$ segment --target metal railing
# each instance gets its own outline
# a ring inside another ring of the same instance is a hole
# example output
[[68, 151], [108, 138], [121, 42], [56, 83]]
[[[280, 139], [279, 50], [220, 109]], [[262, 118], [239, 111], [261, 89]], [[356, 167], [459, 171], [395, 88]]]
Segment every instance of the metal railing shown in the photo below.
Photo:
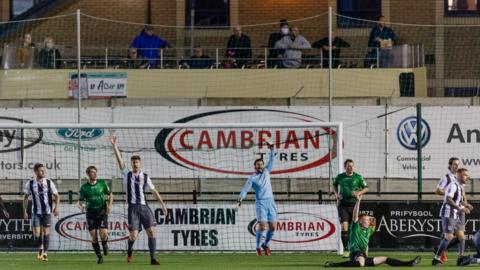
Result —
[[[294, 58], [284, 58], [281, 50], [272, 48], [223, 48], [205, 47], [202, 54], [191, 55], [191, 48], [137, 49], [137, 58], [129, 54], [129, 48], [108, 48], [87, 47], [82, 49], [81, 69], [191, 69], [266, 68], [287, 68], [286, 62], [294, 63], [293, 68], [329, 68], [328, 51], [317, 48], [303, 49], [301, 55]], [[341, 48], [341, 56], [332, 58], [333, 68], [408, 68], [421, 67], [425, 65], [423, 44], [396, 46], [390, 49], [359, 47]], [[20, 48], [15, 45], [4, 44], [2, 63], [3, 69], [41, 68], [53, 69], [64, 68], [70, 69], [77, 68], [78, 62], [74, 49], [60, 46], [55, 48], [57, 52], [44, 48]], [[19, 59], [19, 50], [23, 50], [24, 59]]]

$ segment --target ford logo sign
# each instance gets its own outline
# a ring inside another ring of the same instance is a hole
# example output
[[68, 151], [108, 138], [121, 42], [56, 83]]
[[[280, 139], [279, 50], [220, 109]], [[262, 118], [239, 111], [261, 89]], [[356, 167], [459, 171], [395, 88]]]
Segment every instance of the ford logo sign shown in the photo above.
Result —
[[[397, 128], [397, 137], [400, 144], [405, 148], [411, 150], [417, 150], [417, 134], [416, 136], [417, 128], [417, 120], [415, 116], [411, 116], [406, 118], [401, 121]], [[422, 118], [421, 143], [422, 147], [426, 146], [430, 139], [431, 134], [431, 130], [427, 122]]]
[[80, 136], [81, 141], [82, 140], [93, 140], [98, 138], [102, 136], [104, 133], [103, 129], [95, 128], [83, 128], [79, 130], [80, 129], [66, 128], [59, 128], [61, 129], [57, 129], [57, 135], [65, 139], [74, 140], [78, 140]]

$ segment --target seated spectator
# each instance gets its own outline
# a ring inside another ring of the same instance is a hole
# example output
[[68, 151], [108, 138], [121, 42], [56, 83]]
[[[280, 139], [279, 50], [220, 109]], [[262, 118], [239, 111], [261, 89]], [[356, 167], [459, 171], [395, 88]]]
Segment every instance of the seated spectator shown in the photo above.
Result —
[[283, 56], [282, 66], [286, 68], [296, 68], [300, 67], [302, 58], [302, 50], [311, 48], [310, 44], [300, 33], [298, 27], [292, 26], [291, 29], [291, 35], [285, 36], [274, 45], [276, 49], [285, 49]]
[[251, 60], [252, 55], [250, 38], [242, 33], [240, 25], [233, 28], [233, 35], [231, 35], [228, 41], [225, 56], [228, 56], [234, 58], [236, 62], [238, 67], [242, 67], [247, 64], [249, 60]]
[[59, 50], [55, 47], [53, 39], [51, 37], [47, 37], [44, 41], [44, 46], [39, 53], [39, 56], [38, 63], [40, 67], [48, 69], [52, 69], [59, 68], [61, 65], [61, 56]]
[[286, 19], [282, 19], [281, 21], [280, 19], [280, 27], [279, 31], [272, 33], [269, 35], [268, 46], [269, 53], [268, 54], [268, 67], [271, 67], [280, 66], [282, 62], [281, 60], [277, 60], [277, 58], [282, 58], [283, 56], [284, 50], [279, 49], [275, 49], [275, 46], [276, 42], [283, 38], [285, 36], [289, 34], [289, 25], [287, 20]]
[[195, 47], [194, 50], [194, 55], [192, 56], [187, 60], [183, 60], [181, 63], [182, 66], [186, 68], [196, 69], [209, 68], [215, 65], [215, 60], [211, 58], [203, 53], [203, 48], [199, 47]]
[[16, 64], [17, 68], [31, 68], [33, 64], [35, 49], [35, 45], [32, 41], [32, 37], [30, 33], [26, 33], [21, 43], [18, 47], [16, 51]]
[[386, 26], [385, 20], [385, 16], [379, 16], [377, 25], [371, 29], [368, 42], [369, 51], [367, 54], [364, 65], [365, 67], [369, 67], [373, 64], [377, 64], [377, 50], [381, 54], [378, 56], [380, 61], [380, 67], [389, 67], [393, 59], [392, 58], [391, 49], [397, 42], [397, 38], [393, 30]]
[[[340, 54], [341, 50], [340, 48], [346, 47], [350, 47], [350, 44], [335, 35], [335, 32], [332, 32], [332, 67], [336, 68], [337, 67], [339, 66], [340, 62]], [[313, 43], [312, 47], [315, 48], [321, 49], [322, 55], [322, 60], [323, 58], [322, 65], [324, 67], [328, 67], [329, 65], [329, 38], [328, 36], [324, 38]]]
[[158, 63], [158, 59], [160, 58], [159, 52], [161, 48], [171, 48], [169, 43], [158, 36], [154, 34], [154, 30], [152, 25], [145, 25], [145, 26], [141, 33], [137, 36], [133, 40], [130, 47], [138, 49], [138, 57], [144, 59], [148, 59], [149, 63], [152, 68], [156, 67]]
[[133, 69], [144, 69], [149, 67], [149, 61], [144, 59], [139, 58], [137, 48], [129, 48], [128, 51], [128, 55], [126, 59], [122, 62], [121, 66], [122, 68]]

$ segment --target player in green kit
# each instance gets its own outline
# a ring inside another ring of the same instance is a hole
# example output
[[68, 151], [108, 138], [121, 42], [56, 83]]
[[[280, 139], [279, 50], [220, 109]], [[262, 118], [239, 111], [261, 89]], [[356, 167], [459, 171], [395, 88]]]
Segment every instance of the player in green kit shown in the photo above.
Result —
[[[341, 238], [344, 249], [347, 250], [349, 236], [348, 231], [349, 225], [352, 221], [353, 209], [359, 197], [368, 191], [367, 184], [361, 175], [355, 172], [354, 171], [354, 161], [348, 158], [344, 163], [345, 172], [338, 175], [333, 183], [334, 192], [338, 203], [338, 212], [341, 225]], [[348, 258], [349, 256], [348, 251], [344, 251], [343, 258]]]
[[408, 261], [402, 261], [388, 257], [380, 256], [382, 257], [367, 257], [369, 241], [375, 230], [375, 222], [373, 218], [365, 214], [359, 215], [361, 196], [359, 196], [353, 210], [352, 222], [350, 226], [349, 235], [349, 261], [341, 262], [326, 262], [324, 267], [353, 267], [376, 266], [382, 264], [386, 264], [390, 266], [414, 266], [420, 263], [422, 257], [418, 256], [412, 260]]
[[[112, 211], [113, 196], [107, 183], [101, 179], [97, 179], [97, 170], [95, 166], [89, 166], [86, 170], [88, 177], [88, 182], [82, 185], [79, 192], [79, 199], [77, 206], [82, 212], [86, 212], [86, 216], [89, 232], [91, 236], [93, 248], [97, 257], [97, 264], [103, 263], [103, 259], [97, 235], [97, 230], [99, 230], [103, 249], [103, 254], [108, 256], [108, 247], [107, 243], [108, 239], [108, 214]], [[108, 204], [106, 200], [108, 196]], [[84, 201], [86, 205], [82, 205]]]

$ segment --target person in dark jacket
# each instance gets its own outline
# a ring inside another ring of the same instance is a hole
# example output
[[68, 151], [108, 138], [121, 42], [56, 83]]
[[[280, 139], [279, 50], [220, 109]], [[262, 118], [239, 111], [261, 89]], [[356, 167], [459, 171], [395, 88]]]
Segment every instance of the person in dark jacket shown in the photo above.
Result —
[[144, 59], [148, 59], [150, 63], [150, 67], [153, 68], [157, 66], [158, 60], [160, 57], [159, 53], [159, 49], [164, 48], [171, 48], [170, 44], [166, 41], [158, 36], [154, 34], [154, 30], [152, 25], [146, 25], [142, 31], [139, 35], [135, 37], [130, 46], [130, 47], [138, 49], [139, 57]]
[[392, 61], [392, 57], [391, 50], [393, 46], [397, 44], [397, 37], [393, 29], [386, 26], [385, 17], [383, 16], [379, 16], [377, 25], [371, 29], [368, 42], [369, 51], [366, 57], [365, 62], [365, 67], [368, 67], [376, 62], [377, 52], [379, 52], [380, 67], [388, 67]]
[[234, 58], [236, 63], [238, 67], [242, 67], [248, 63], [251, 59], [252, 55], [250, 38], [243, 34], [240, 26], [236, 26], [233, 30], [233, 35], [231, 35], [228, 41], [225, 56]]
[[51, 69], [60, 68], [61, 64], [61, 56], [59, 50], [55, 47], [53, 39], [54, 38], [48, 37], [44, 39], [44, 46], [39, 53], [38, 58], [38, 63], [41, 68]]
[[283, 56], [284, 50], [280, 49], [275, 49], [275, 44], [285, 36], [289, 35], [289, 25], [287, 20], [286, 19], [282, 19], [281, 21], [280, 19], [280, 30], [269, 35], [268, 44], [268, 51], [269, 49], [268, 58], [268, 67], [282, 66], [282, 59], [281, 59]]
[[184, 68], [199, 69], [206, 68], [210, 68], [215, 65], [215, 60], [204, 54], [203, 50], [204, 49], [198, 46], [194, 48], [194, 55], [192, 56], [187, 60], [182, 60], [181, 64]]
[[[339, 48], [350, 47], [350, 44], [335, 35], [335, 32], [332, 32], [332, 67], [336, 68], [337, 67], [339, 66], [340, 62], [340, 55], [341, 49]], [[328, 67], [329, 65], [329, 39], [330, 38], [326, 37], [313, 43], [312, 47], [315, 48], [321, 49], [322, 55], [322, 66], [324, 67]]]

